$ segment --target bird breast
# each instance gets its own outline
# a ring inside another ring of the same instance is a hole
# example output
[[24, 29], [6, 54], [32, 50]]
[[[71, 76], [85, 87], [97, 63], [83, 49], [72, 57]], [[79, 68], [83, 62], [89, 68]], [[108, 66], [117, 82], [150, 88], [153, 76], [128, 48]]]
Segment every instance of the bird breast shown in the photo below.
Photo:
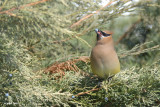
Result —
[[102, 72], [101, 75], [104, 71], [105, 72], [104, 74], [108, 75], [108, 73], [111, 73], [115, 74], [119, 72], [120, 70], [120, 66], [117, 54], [116, 53], [113, 46], [105, 45], [97, 45], [92, 49], [91, 56], [91, 66], [92, 70], [95, 74], [99, 75], [100, 72]]

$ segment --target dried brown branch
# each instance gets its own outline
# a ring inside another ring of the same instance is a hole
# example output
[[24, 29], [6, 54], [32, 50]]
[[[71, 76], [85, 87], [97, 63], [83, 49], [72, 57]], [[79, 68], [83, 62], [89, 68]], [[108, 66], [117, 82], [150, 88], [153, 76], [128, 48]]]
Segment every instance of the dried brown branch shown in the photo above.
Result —
[[124, 39], [136, 26], [136, 25], [142, 21], [142, 19], [137, 20], [125, 33], [115, 42], [115, 45], [118, 45], [122, 39]]
[[74, 96], [76, 97], [82, 95], [89, 94], [91, 92], [96, 91], [101, 89], [102, 87], [98, 88], [94, 88], [88, 91], [79, 93], [76, 95]]
[[101, 10], [113, 3], [112, 1], [110, 2], [103, 7], [98, 10], [95, 12], [84, 17], [75, 23], [71, 25], [71, 28], [76, 26], [80, 24], [81, 22], [90, 17], [94, 15], [95, 14], [99, 13]]
[[16, 16], [16, 15], [11, 13], [12, 11], [22, 9], [26, 7], [28, 7], [36, 5], [44, 2], [48, 1], [50, 0], [40, 0], [42, 1], [33, 2], [19, 7], [14, 7], [8, 10], [0, 12], [0, 14], [7, 14], [12, 16]]
[[65, 71], [73, 71], [77, 72], [81, 70], [76, 66], [77, 61], [78, 62], [81, 61], [87, 63], [89, 62], [89, 57], [87, 56], [81, 56], [81, 57], [74, 59], [69, 60], [64, 62], [58, 63], [60, 62], [57, 62], [52, 65], [44, 70], [46, 74], [47, 72], [48, 74], [48, 72], [52, 74], [60, 73], [61, 76], [57, 78], [61, 78], [65, 75]]

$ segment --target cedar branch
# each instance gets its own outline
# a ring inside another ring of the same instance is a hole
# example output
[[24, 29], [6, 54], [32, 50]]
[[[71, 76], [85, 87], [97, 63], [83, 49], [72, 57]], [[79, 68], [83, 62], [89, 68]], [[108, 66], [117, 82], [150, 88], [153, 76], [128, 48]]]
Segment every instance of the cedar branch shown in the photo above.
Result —
[[71, 28], [78, 25], [84, 20], [94, 15], [95, 14], [99, 13], [101, 10], [108, 6], [112, 3], [114, 3], [112, 1], [110, 2], [103, 7], [98, 10], [95, 12], [84, 17], [75, 23], [71, 25]]
[[96, 91], [101, 89], [102, 87], [98, 88], [94, 88], [88, 91], [79, 93], [76, 95], [75, 96], [75, 97], [78, 96], [86, 94], [89, 94], [91, 92]]
[[8, 14], [12, 16], [16, 16], [10, 12], [12, 12], [12, 11], [25, 8], [26, 7], [28, 7], [36, 5], [44, 2], [48, 1], [50, 0], [40, 0], [42, 1], [33, 2], [19, 7], [14, 7], [8, 10], [0, 12], [0, 14]]

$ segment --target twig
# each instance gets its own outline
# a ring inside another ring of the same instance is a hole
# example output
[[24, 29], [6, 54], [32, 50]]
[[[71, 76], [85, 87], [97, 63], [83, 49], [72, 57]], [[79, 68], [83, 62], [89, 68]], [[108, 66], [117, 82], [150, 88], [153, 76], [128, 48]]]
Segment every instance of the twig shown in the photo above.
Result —
[[140, 19], [134, 23], [122, 36], [115, 42], [115, 45], [118, 45], [122, 39], [126, 37], [130, 32], [131, 31], [136, 27], [136, 25], [142, 21], [142, 19]]
[[96, 91], [101, 89], [102, 87], [98, 88], [94, 88], [88, 91], [79, 93], [76, 95], [74, 96], [76, 97], [81, 95], [88, 94], [91, 92]]
[[111, 4], [112, 3], [114, 3], [112, 1], [110, 2], [103, 7], [98, 10], [95, 12], [84, 17], [75, 23], [71, 25], [71, 28], [78, 25], [84, 20], [94, 15], [95, 14], [99, 13], [99, 11], [100, 11]]
[[40, 1], [34, 2], [21, 6], [16, 8], [16, 7], [10, 9], [5, 11], [0, 12], [0, 14], [8, 14], [12, 16], [15, 16], [15, 14], [9, 13], [15, 10], [22, 9], [26, 7], [28, 7], [36, 5], [44, 2], [48, 1], [50, 0], [42, 0]]

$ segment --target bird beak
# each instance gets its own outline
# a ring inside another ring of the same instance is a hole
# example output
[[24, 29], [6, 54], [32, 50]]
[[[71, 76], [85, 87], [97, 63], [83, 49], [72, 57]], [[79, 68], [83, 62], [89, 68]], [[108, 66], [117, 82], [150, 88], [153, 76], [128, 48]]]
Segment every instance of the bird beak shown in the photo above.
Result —
[[95, 31], [97, 34], [97, 40], [99, 40], [103, 38], [103, 36], [100, 30], [99, 29], [95, 29]]
[[95, 29], [95, 31], [97, 34], [97, 35], [102, 37], [103, 35], [101, 30], [97, 29]]
[[95, 32], [98, 34], [99, 29], [95, 29]]

